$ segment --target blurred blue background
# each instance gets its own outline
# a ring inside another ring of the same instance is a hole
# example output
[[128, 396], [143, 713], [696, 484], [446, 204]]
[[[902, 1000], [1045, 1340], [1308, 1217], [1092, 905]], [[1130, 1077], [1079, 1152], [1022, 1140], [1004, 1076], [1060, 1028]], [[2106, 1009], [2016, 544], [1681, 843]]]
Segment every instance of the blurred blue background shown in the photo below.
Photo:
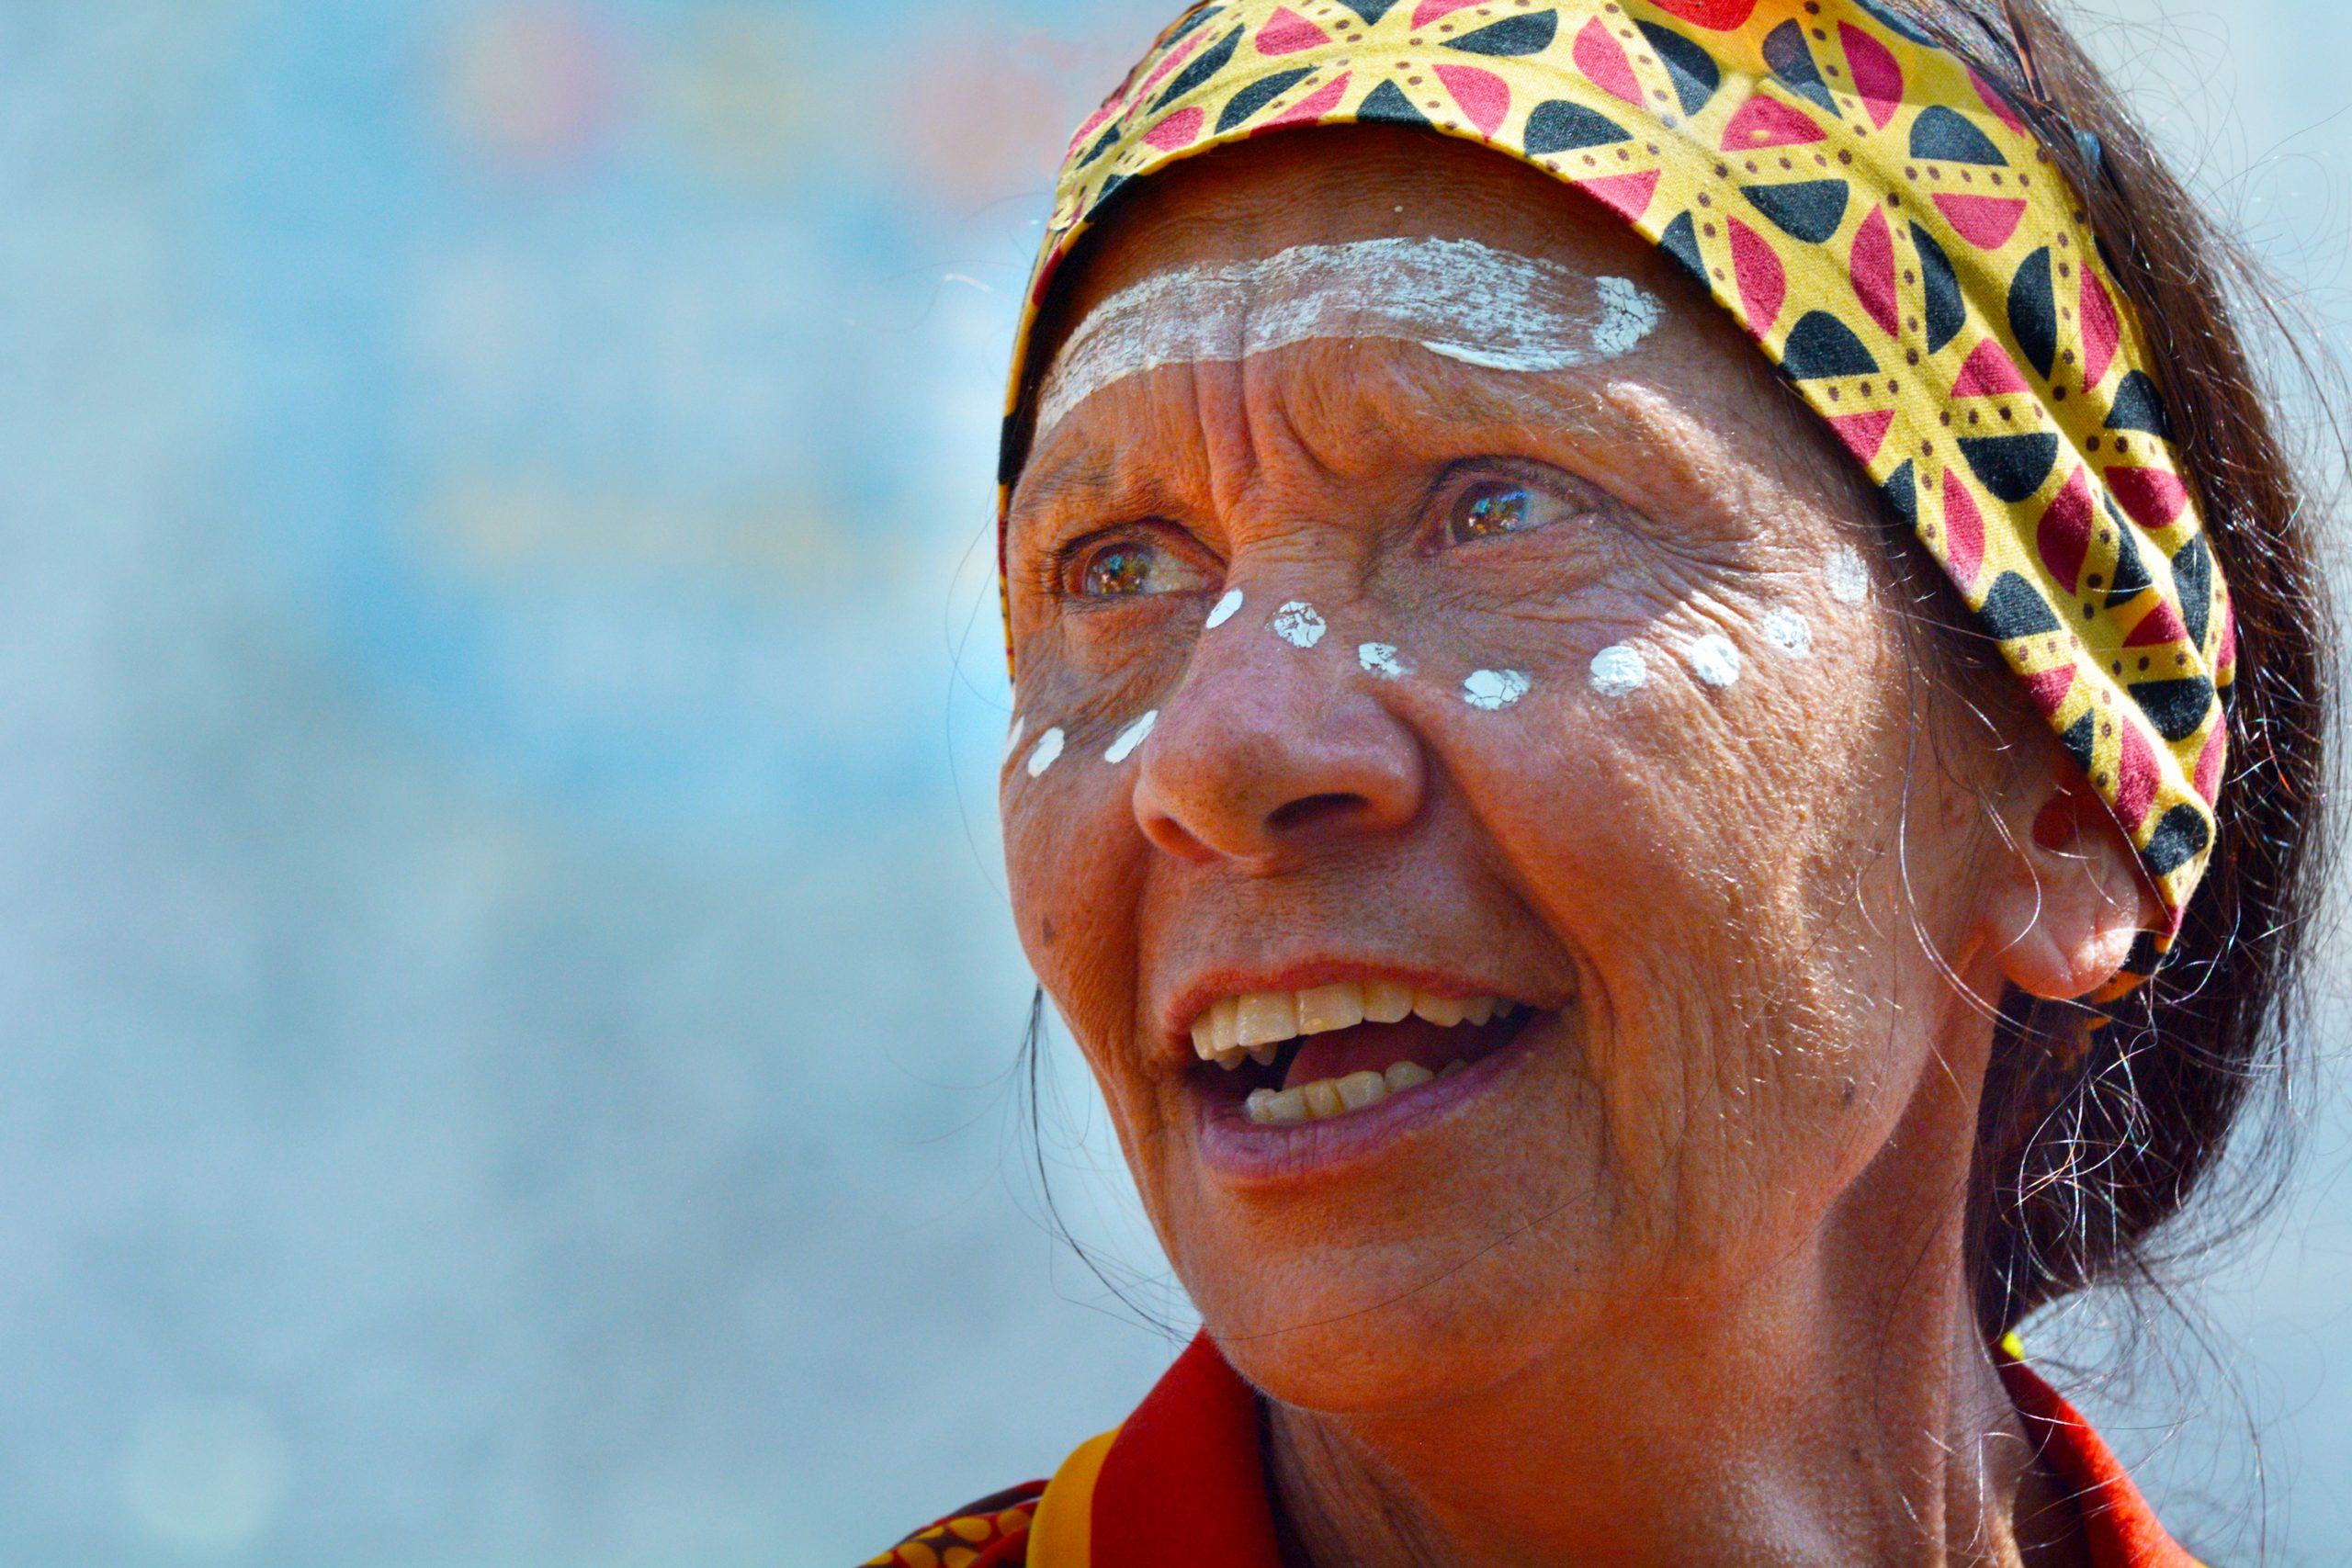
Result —
[[[725, 0], [8, 0], [0, 6], [0, 1563], [639, 1566], [847, 1562], [963, 1498], [1035, 1474], [1125, 1413], [1170, 1353], [1151, 1314], [1182, 1325], [1075, 1055], [1054, 1039], [1043, 1151], [1064, 1216], [1148, 1310], [1124, 1305], [1049, 1235], [1012, 1070], [1031, 989], [1002, 900], [992, 780], [1007, 708], [989, 572], [992, 445], [1012, 317], [1063, 138], [1174, 7], [1173, 0], [822, 6]], [[2153, 1339], [2116, 1303], [2087, 1303], [2048, 1339], [2092, 1361], [2120, 1335], [2139, 1372], [2087, 1394], [2189, 1534], [2242, 1560], [2352, 1561], [2352, 1239], [2342, 1097], [2324, 1075], [2307, 1085], [2308, 1149], [2297, 1191]], [[2165, 7], [2146, 0], [2087, 28], [2165, 141], [2341, 344], [2352, 18], [2326, 0]]]

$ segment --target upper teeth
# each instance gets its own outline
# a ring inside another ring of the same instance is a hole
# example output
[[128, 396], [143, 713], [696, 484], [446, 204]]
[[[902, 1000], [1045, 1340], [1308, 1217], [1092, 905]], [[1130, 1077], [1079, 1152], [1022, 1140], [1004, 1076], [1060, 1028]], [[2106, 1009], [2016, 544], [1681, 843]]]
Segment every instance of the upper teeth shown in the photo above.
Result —
[[1365, 1021], [1390, 1023], [1415, 1015], [1442, 1026], [1486, 1023], [1498, 1014], [1508, 1014], [1517, 1004], [1492, 997], [1467, 998], [1436, 996], [1396, 982], [1379, 980], [1363, 982], [1344, 981], [1294, 992], [1255, 992], [1220, 999], [1200, 1014], [1191, 1027], [1198, 1056], [1233, 1070], [1246, 1056], [1269, 1066], [1281, 1043], [1292, 1038], [1345, 1029]]

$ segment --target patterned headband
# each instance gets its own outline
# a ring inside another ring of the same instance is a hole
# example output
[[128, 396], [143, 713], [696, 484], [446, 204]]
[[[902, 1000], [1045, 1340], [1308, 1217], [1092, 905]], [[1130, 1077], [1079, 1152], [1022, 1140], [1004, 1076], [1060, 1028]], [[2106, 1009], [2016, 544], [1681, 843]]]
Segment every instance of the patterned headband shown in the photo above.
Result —
[[1684, 266], [1776, 363], [1940, 564], [2139, 852], [2171, 921], [2132, 964], [2145, 970], [2168, 944], [2210, 855], [2227, 740], [2223, 701], [2235, 661], [2229, 599], [2172, 451], [2172, 429], [2130, 304], [2110, 280], [2075, 193], [2009, 103], [1956, 56], [1876, 0], [1297, 0], [1200, 4], [1178, 21], [1071, 142], [1016, 346], [999, 516], [1017, 473], [1035, 325], [1059, 265], [1119, 187], [1187, 156], [1274, 130], [1359, 121], [1418, 127], [1487, 143], [1581, 189]]

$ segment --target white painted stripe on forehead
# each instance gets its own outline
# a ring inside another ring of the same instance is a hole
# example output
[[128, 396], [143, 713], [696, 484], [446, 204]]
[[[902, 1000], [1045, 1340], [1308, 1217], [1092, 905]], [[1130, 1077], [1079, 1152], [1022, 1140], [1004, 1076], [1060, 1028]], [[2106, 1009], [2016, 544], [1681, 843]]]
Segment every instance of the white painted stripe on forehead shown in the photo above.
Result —
[[1102, 300], [1062, 346], [1041, 389], [1037, 429], [1042, 436], [1087, 397], [1118, 381], [1170, 364], [1236, 363], [1250, 355], [1312, 339], [1387, 338], [1419, 344], [1432, 352], [1479, 367], [1519, 372], [1551, 372], [1621, 356], [1639, 345], [1659, 324], [1660, 300], [1627, 278], [1585, 275], [1555, 262], [1502, 252], [1471, 240], [1394, 237], [1332, 245], [1304, 245], [1256, 261], [1170, 269]]

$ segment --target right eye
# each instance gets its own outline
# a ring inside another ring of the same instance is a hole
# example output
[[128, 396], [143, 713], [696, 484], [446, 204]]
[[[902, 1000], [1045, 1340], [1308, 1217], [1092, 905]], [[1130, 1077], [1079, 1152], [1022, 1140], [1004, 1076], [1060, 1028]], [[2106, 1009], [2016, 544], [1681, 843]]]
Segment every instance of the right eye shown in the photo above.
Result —
[[1076, 598], [1097, 600], [1118, 599], [1186, 591], [1207, 586], [1207, 576], [1196, 565], [1148, 536], [1128, 535], [1102, 540], [1079, 549], [1069, 560], [1065, 575], [1065, 591]]
[[1480, 479], [1456, 492], [1446, 508], [1447, 543], [1458, 546], [1509, 535], [1529, 532], [1594, 513], [1593, 504], [1559, 493], [1555, 488], [1513, 478], [1492, 477]]

